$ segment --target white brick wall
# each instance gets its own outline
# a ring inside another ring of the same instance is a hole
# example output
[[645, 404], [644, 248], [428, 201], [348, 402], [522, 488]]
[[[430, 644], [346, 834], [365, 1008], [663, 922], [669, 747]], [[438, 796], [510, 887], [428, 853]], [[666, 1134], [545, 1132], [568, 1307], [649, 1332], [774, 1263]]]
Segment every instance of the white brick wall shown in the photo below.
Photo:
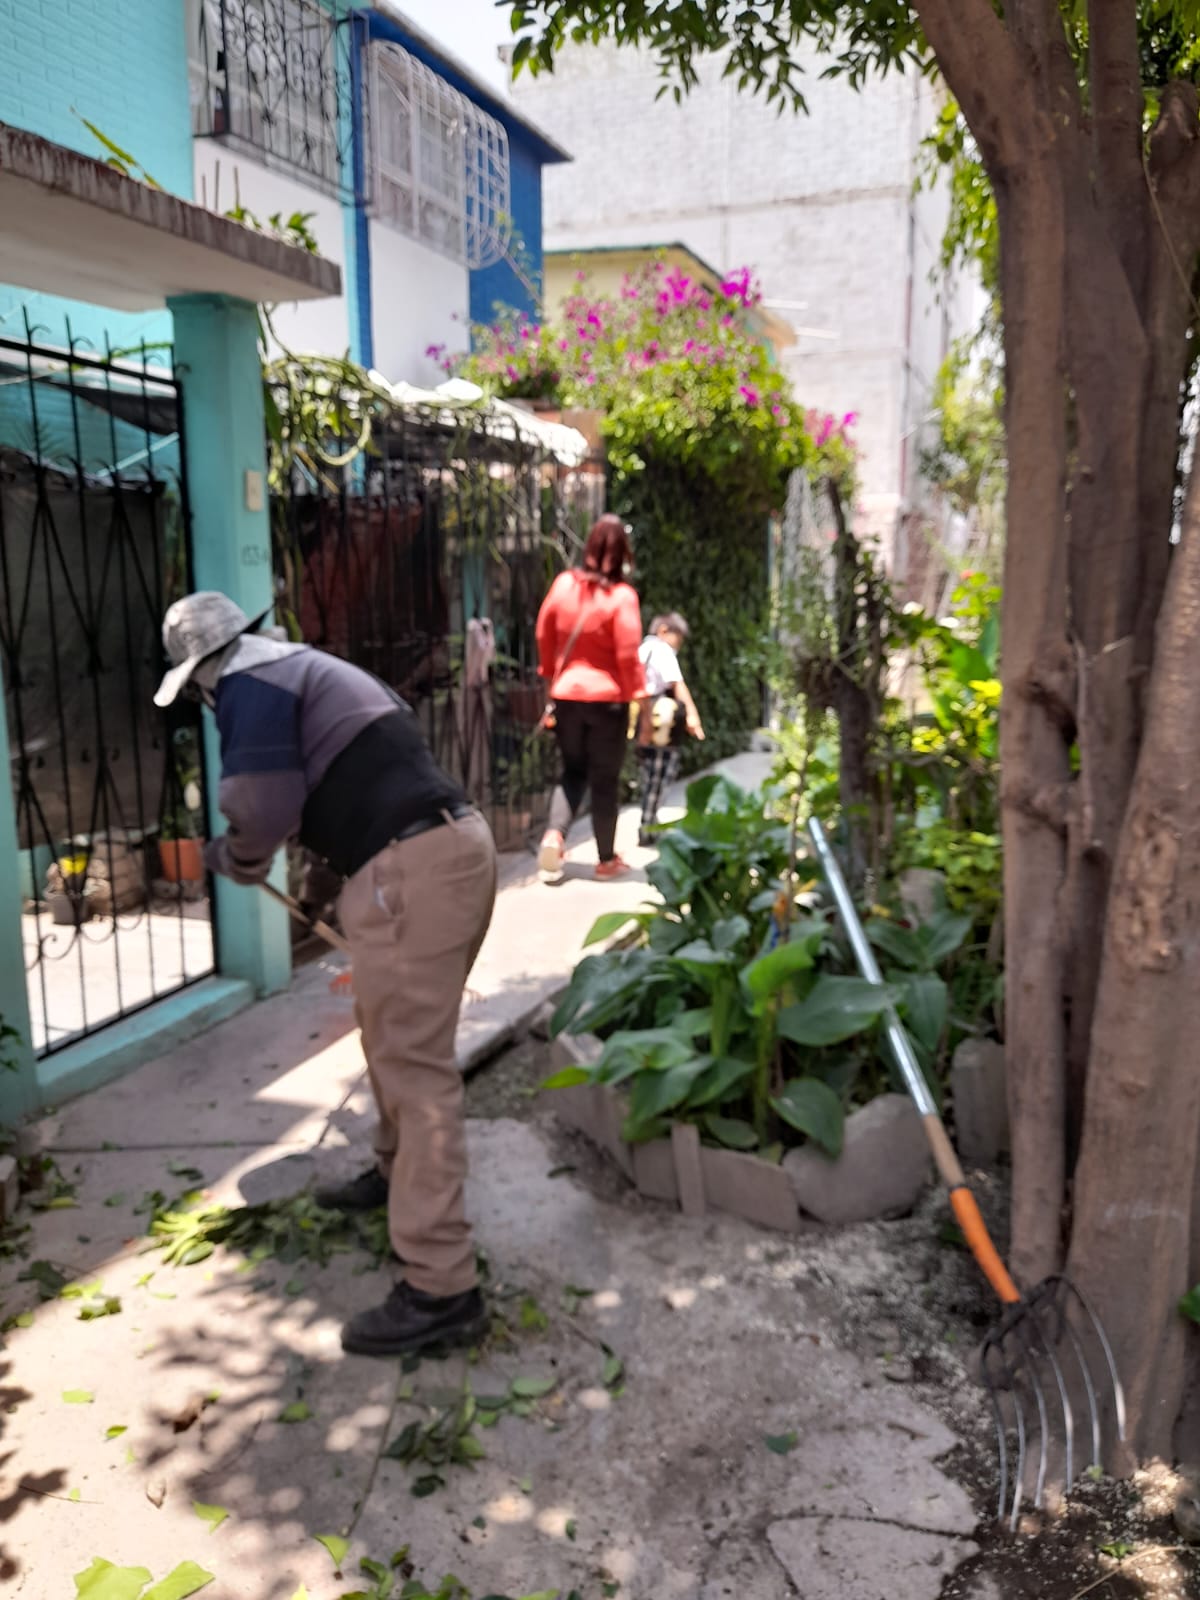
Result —
[[515, 91], [522, 109], [559, 139], [576, 159], [545, 173], [546, 247], [682, 242], [723, 270], [748, 263], [760, 274], [767, 299], [805, 303], [805, 310], [781, 312], [799, 326], [821, 329], [829, 338], [802, 337], [784, 358], [801, 402], [825, 410], [859, 412], [863, 522], [889, 535], [904, 498], [914, 496], [917, 437], [946, 340], [965, 330], [971, 309], [954, 296], [944, 309], [931, 278], [944, 221], [944, 195], [913, 195], [915, 145], [933, 123], [937, 101], [930, 84], [894, 73], [856, 93], [841, 83], [821, 80], [822, 62], [807, 61], [808, 117], [778, 112], [720, 77], [720, 62], [705, 65], [700, 86], [678, 107], [672, 98], [655, 99], [660, 81], [648, 55], [582, 45], [564, 52], [552, 77], [519, 77]]

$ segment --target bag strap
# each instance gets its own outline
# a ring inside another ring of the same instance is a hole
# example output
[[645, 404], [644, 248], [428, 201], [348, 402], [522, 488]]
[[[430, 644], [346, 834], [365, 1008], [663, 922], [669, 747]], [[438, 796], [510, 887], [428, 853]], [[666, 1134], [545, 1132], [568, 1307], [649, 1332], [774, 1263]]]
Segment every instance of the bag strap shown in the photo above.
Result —
[[579, 616], [556, 663], [554, 678], [557, 680], [565, 669], [577, 643], [584, 623], [594, 601], [595, 596], [594, 592], [589, 594], [583, 603]]

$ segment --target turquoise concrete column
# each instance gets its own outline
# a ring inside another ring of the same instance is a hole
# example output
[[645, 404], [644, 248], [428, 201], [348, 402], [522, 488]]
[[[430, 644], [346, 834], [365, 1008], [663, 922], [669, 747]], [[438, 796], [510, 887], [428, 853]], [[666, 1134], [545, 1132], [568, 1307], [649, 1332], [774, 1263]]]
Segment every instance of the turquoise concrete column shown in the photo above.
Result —
[[[0, 1055], [15, 1065], [16, 1071], [0, 1066], [0, 1128], [15, 1125], [20, 1118], [36, 1109], [39, 1103], [36, 1063], [33, 1050], [22, 935], [22, 888], [23, 860], [19, 850], [11, 777], [12, 768], [6, 715], [0, 714], [0, 772], [5, 776], [0, 786], [0, 1019], [20, 1036], [0, 1047]], [[3, 676], [0, 662], [0, 707], [3, 703]]]
[[[193, 295], [173, 299], [175, 362], [182, 383], [188, 484], [192, 518], [195, 587], [223, 591], [253, 617], [273, 605], [274, 593], [265, 465], [265, 433], [256, 306], [222, 296]], [[215, 912], [220, 970], [224, 976], [248, 980], [261, 996], [287, 988], [291, 970], [291, 947], [287, 913], [262, 892], [217, 880]], [[219, 748], [213, 717], [204, 714], [210, 811], [218, 819]], [[282, 855], [273, 868], [272, 883], [286, 888]]]

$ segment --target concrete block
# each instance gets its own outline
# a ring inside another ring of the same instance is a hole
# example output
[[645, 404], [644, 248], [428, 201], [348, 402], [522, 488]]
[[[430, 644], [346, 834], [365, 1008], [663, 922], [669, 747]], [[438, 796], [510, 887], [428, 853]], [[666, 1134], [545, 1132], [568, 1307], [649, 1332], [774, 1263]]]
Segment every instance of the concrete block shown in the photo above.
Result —
[[[623, 1140], [624, 1104], [620, 1096], [607, 1086], [589, 1084], [547, 1091], [548, 1100], [561, 1120], [586, 1136], [618, 1164], [630, 1180], [634, 1181], [634, 1165], [631, 1147]], [[553, 1042], [552, 1057], [556, 1070], [575, 1065], [589, 1066], [598, 1061], [603, 1049], [602, 1041], [593, 1035], [561, 1035]]]
[[1010, 1148], [1004, 1047], [993, 1040], [967, 1039], [960, 1043], [954, 1054], [950, 1080], [957, 1148], [962, 1160], [969, 1165], [992, 1165], [1001, 1152]]
[[789, 1176], [782, 1168], [745, 1153], [705, 1148], [700, 1152], [706, 1202], [710, 1207], [732, 1213], [759, 1225], [783, 1231], [796, 1231], [800, 1224], [796, 1201]]
[[907, 1096], [892, 1094], [879, 1097], [847, 1118], [843, 1151], [837, 1159], [830, 1159], [810, 1144], [787, 1153], [782, 1164], [801, 1210], [828, 1223], [849, 1223], [902, 1214], [912, 1209], [928, 1177], [931, 1159], [921, 1119]]
[[705, 1215], [706, 1207], [701, 1148], [698, 1131], [693, 1124], [675, 1123], [671, 1131], [671, 1142], [681, 1210], [686, 1216], [699, 1217]]
[[633, 1178], [639, 1192], [646, 1197], [673, 1203], [679, 1200], [679, 1189], [676, 1176], [673, 1145], [670, 1139], [659, 1139], [631, 1146]]
[[864, 1520], [836, 1517], [779, 1521], [768, 1527], [767, 1536], [772, 1549], [805, 1600], [925, 1600], [938, 1600], [946, 1580], [960, 1564], [978, 1554], [978, 1547], [970, 1541]]
[[0, 1227], [10, 1221], [16, 1212], [19, 1196], [19, 1171], [16, 1158], [11, 1155], [0, 1155]]

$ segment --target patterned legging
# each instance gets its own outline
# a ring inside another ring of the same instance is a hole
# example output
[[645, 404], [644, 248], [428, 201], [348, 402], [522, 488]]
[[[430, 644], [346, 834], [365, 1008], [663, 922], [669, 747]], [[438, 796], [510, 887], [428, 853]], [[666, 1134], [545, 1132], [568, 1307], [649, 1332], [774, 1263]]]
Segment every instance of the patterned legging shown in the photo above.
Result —
[[656, 824], [664, 790], [675, 780], [679, 763], [679, 751], [671, 747], [639, 746], [637, 754], [641, 771], [642, 805], [641, 824], [644, 829]]

